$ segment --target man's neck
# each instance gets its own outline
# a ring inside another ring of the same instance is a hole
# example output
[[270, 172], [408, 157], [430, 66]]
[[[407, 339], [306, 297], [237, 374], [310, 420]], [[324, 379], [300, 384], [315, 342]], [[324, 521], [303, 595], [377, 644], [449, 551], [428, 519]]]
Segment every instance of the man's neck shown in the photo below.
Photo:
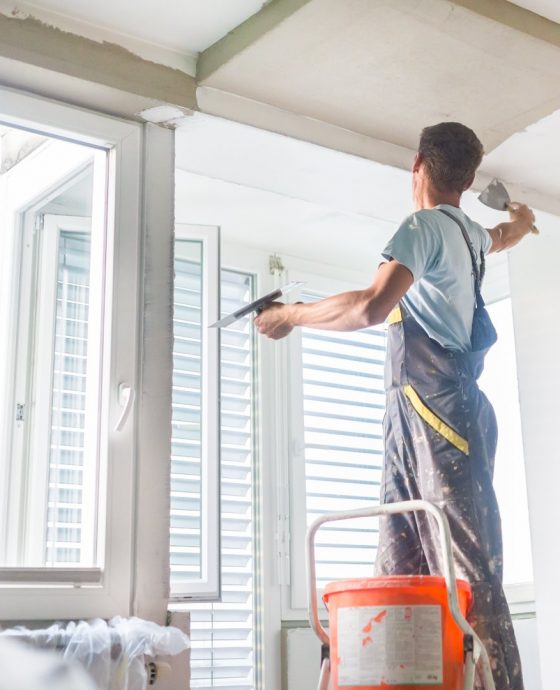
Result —
[[442, 204], [450, 205], [459, 208], [460, 206], [461, 194], [454, 192], [443, 192], [428, 185], [426, 188], [422, 190], [417, 203], [417, 209], [430, 209]]

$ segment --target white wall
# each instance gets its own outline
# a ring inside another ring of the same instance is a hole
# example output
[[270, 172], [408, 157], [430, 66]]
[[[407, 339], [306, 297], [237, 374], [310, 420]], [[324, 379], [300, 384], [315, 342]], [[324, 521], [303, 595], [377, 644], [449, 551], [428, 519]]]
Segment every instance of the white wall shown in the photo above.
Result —
[[525, 239], [524, 246], [510, 255], [510, 286], [513, 306], [524, 450], [529, 503], [537, 609], [537, 616], [543, 690], [555, 690], [558, 686], [558, 653], [560, 610], [560, 598], [558, 588], [560, 568], [560, 519], [556, 511], [559, 502], [558, 491], [560, 484], [560, 448], [557, 435], [560, 406], [560, 322], [558, 318], [560, 295], [560, 274], [558, 268], [560, 253], [560, 229], [558, 219], [542, 212], [537, 216], [542, 235]]

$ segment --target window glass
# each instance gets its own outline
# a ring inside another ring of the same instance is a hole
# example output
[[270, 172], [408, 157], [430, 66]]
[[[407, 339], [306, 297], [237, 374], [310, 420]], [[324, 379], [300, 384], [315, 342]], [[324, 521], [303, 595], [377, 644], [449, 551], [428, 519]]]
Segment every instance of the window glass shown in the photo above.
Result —
[[[80, 563], [83, 559], [81, 552], [89, 535], [85, 534], [83, 492], [88, 489], [84, 485], [84, 464], [87, 382], [89, 281], [90, 265], [90, 233], [61, 231], [59, 235], [58, 257], [56, 275], [55, 337], [50, 429], [51, 441], [49, 450], [46, 564]], [[77, 522], [69, 521], [68, 514], [76, 514]]]
[[103, 326], [101, 315], [104, 273], [103, 249], [106, 228], [97, 226], [92, 233], [92, 216], [94, 207], [103, 214], [106, 202], [105, 193], [94, 187], [94, 169], [98, 179], [106, 179], [107, 153], [88, 147], [33, 134], [9, 126], [0, 128], [0, 207], [2, 211], [2, 287], [0, 301], [0, 323], [5, 337], [1, 346], [0, 398], [0, 438], [5, 497], [3, 505], [6, 528], [0, 539], [0, 564], [6, 566], [96, 566], [100, 564], [99, 533], [99, 417], [101, 350]]

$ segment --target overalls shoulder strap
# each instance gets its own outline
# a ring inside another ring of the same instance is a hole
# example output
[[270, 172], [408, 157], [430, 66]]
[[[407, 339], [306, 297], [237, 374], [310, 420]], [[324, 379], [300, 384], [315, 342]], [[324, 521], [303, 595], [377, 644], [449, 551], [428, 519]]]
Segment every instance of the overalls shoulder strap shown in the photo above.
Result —
[[438, 210], [453, 220], [460, 228], [464, 239], [467, 245], [471, 259], [473, 271], [475, 279], [475, 291], [477, 304], [484, 307], [484, 301], [481, 294], [481, 286], [485, 271], [485, 259], [483, 251], [480, 252], [480, 270], [477, 261], [477, 255], [467, 231], [463, 223], [453, 214], [443, 209], [439, 208]]

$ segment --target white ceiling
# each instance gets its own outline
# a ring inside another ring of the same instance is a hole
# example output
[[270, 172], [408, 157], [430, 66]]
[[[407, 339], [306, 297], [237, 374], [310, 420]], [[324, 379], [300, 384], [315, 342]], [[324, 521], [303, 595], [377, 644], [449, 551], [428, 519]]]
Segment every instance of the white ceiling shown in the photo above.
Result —
[[176, 167], [208, 177], [230, 181], [242, 186], [273, 192], [282, 196], [299, 199], [347, 213], [376, 219], [393, 224], [412, 209], [409, 172], [387, 166], [362, 158], [226, 120], [197, 113], [186, 120], [184, 125], [176, 132]]
[[560, 198], [560, 110], [527, 127], [525, 130], [515, 134], [508, 140], [489, 153], [484, 162], [484, 171], [492, 176], [513, 181], [524, 188], [537, 190], [543, 194], [556, 199]]
[[518, 5], [555, 22], [560, 22], [560, 2], [557, 0], [515, 0], [514, 4]]
[[[459, 120], [472, 127], [489, 150], [520, 129], [560, 107], [560, 49], [446, 0], [367, 2], [363, 0], [310, 0], [290, 16], [235, 52], [230, 50], [221, 62], [219, 50], [211, 48], [204, 60], [203, 84], [346, 129], [394, 144], [415, 148], [421, 126], [445, 120]], [[213, 49], [218, 59], [211, 60]], [[234, 38], [228, 42], [234, 48]]]
[[284, 256], [293, 256], [329, 265], [335, 265], [342, 271], [354, 271], [360, 281], [364, 275], [372, 275], [382, 248], [394, 230], [394, 225], [379, 220], [348, 214], [326, 206], [259, 189], [239, 185], [178, 170], [176, 177], [176, 222], [220, 226], [222, 244], [239, 244]]
[[[166, 0], [162, 3], [157, 0], [54, 0], [26, 0], [11, 3], [7, 0], [2, 0], [2, 4], [25, 10], [35, 9], [57, 13], [64, 17], [74, 19], [171, 49], [186, 53], [203, 51], [262, 8], [268, 0]], [[560, 3], [556, 0], [517, 0], [513, 3], [560, 23]]]
[[16, 8], [41, 18], [46, 18], [63, 27], [70, 21], [83, 23], [83, 35], [88, 35], [87, 24], [92, 28], [154, 44], [169, 50], [186, 54], [199, 52], [207, 48], [259, 10], [265, 0], [94, 0], [38, 0], [15, 2], [2, 0], [2, 6]]
[[[475, 128], [490, 153], [484, 164], [488, 172], [550, 195], [560, 196], [560, 178], [555, 154], [560, 136], [560, 116], [548, 114], [560, 108], [560, 50], [553, 45], [521, 33], [446, 0], [388, 0], [373, 2], [362, 0], [309, 0], [302, 8], [234, 52], [205, 82], [216, 89], [247, 97], [245, 103], [258, 102], [280, 113], [288, 112], [301, 119], [310, 130], [318, 123], [328, 123], [342, 132], [357, 133], [366, 147], [368, 141], [391, 142], [407, 149], [414, 149], [421, 126], [444, 119], [458, 119]], [[117, 41], [135, 51], [135, 41], [188, 57], [191, 62], [170, 59], [169, 63], [194, 73], [197, 51], [203, 51], [262, 8], [265, 0], [135, 0], [21, 0], [16, 7], [62, 27], [97, 39]], [[560, 22], [560, 0], [520, 0], [516, 4]], [[383, 207], [383, 194], [353, 190], [360, 207]], [[332, 175], [337, 184], [330, 184], [322, 176], [326, 197], [349, 185], [351, 178]], [[290, 157], [290, 139], [284, 138], [277, 157]], [[0, 0], [0, 12], [16, 8], [15, 0]], [[262, 170], [267, 161], [254, 160], [255, 170]], [[160, 59], [157, 53], [138, 52], [149, 59]], [[282, 125], [266, 124], [271, 129], [283, 132]], [[245, 156], [247, 149], [238, 148], [238, 155]], [[245, 146], [254, 146], [255, 136]]]

